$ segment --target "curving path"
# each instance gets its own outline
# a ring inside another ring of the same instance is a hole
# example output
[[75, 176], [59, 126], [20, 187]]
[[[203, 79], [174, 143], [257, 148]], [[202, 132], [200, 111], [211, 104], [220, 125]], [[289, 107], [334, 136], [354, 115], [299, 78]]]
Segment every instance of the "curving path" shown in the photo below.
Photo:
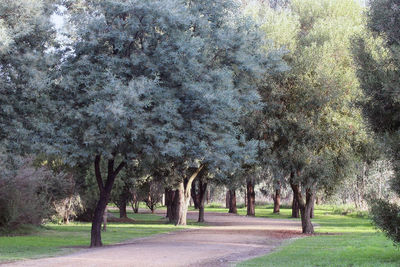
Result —
[[[231, 266], [233, 263], [269, 253], [287, 239], [301, 236], [300, 232], [301, 226], [299, 221], [279, 219], [256, 218], [220, 213], [206, 213], [205, 218], [209, 227], [179, 231], [143, 238], [130, 240], [120, 244], [94, 249], [84, 249], [73, 254], [57, 257], [23, 261], [3, 265], [5, 266], [79, 266], [92, 267], [107, 266], [191, 266]], [[188, 212], [188, 219], [196, 219], [197, 212]]]

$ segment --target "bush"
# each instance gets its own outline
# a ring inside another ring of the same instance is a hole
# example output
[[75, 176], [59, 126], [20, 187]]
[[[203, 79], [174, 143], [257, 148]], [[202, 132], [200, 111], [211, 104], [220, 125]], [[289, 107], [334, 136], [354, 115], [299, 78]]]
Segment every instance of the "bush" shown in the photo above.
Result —
[[390, 203], [387, 201], [379, 199], [380, 200], [375, 200], [370, 202], [370, 212], [371, 218], [376, 227], [385, 233], [386, 236], [393, 241], [396, 246], [400, 246], [400, 207], [395, 204]]
[[50, 170], [44, 167], [40, 167], [36, 168], [32, 166], [32, 159], [28, 158], [23, 160], [21, 165], [13, 172], [9, 172], [6, 175], [4, 171], [0, 177], [0, 228], [14, 228], [21, 225], [28, 224], [39, 225], [46, 219], [60, 217], [69, 219], [74, 206], [72, 205], [62, 206], [71, 195], [71, 188], [74, 186], [73, 179], [66, 179], [67, 175], [61, 173], [55, 174]]

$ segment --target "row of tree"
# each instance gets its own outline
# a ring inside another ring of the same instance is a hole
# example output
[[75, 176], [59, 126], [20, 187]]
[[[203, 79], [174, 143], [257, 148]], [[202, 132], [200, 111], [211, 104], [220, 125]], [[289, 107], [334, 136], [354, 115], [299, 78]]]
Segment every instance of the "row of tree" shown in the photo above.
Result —
[[[255, 213], [255, 184], [267, 179], [275, 188], [275, 204], [279, 202], [281, 187], [290, 187], [293, 192], [293, 212], [301, 215], [303, 233], [314, 233], [311, 218], [316, 192], [332, 193], [346, 178], [356, 175], [365, 164], [370, 165], [383, 158], [392, 160], [396, 172], [397, 142], [396, 114], [397, 108], [397, 31], [391, 28], [399, 12], [395, 1], [373, 0], [366, 25], [362, 6], [352, 0], [331, 1], [327, 0], [259, 1], [250, 2], [198, 0], [122, 0], [116, 1], [66, 0], [55, 3], [49, 0], [19, 1], [0, 1], [0, 145], [5, 164], [12, 164], [16, 154], [41, 156], [41, 165], [47, 165], [56, 173], [69, 173], [78, 181], [92, 179], [97, 189], [89, 198], [97, 196], [95, 208], [89, 213], [92, 220], [91, 247], [101, 246], [101, 224], [107, 203], [113, 198], [123, 212], [135, 181], [146, 180], [150, 191], [165, 191], [168, 218], [178, 225], [186, 225], [186, 214], [192, 194], [200, 210], [199, 221], [203, 221], [205, 192], [210, 181], [229, 187], [230, 212], [235, 212], [235, 190], [246, 184], [248, 216]], [[117, 179], [121, 181], [117, 196], [113, 196], [113, 188]], [[390, 144], [392, 152], [383, 154], [382, 144]], [[385, 142], [378, 142], [374, 133], [378, 133]], [[53, 22], [58, 19], [62, 21], [56, 29]], [[383, 34], [375, 37], [370, 30]], [[4, 166], [2, 173], [12, 168]], [[390, 11], [382, 11], [385, 5]]]

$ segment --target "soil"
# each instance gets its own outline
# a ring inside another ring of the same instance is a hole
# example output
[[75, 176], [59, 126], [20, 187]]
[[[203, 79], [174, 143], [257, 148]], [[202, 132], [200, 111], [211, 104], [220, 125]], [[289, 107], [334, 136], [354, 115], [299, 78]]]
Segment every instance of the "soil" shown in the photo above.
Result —
[[[68, 255], [50, 258], [22, 261], [7, 264], [3, 266], [83, 266], [87, 267], [94, 266], [170, 266], [231, 266], [240, 261], [267, 254], [276, 249], [284, 240], [302, 237], [301, 230], [301, 223], [296, 220], [273, 219], [249, 217], [227, 214], [205, 212], [205, 218], [209, 226], [196, 229], [187, 229], [149, 237], [130, 240], [119, 244], [92, 249], [83, 249], [78, 252]], [[188, 212], [188, 219], [197, 219], [198, 212]]]

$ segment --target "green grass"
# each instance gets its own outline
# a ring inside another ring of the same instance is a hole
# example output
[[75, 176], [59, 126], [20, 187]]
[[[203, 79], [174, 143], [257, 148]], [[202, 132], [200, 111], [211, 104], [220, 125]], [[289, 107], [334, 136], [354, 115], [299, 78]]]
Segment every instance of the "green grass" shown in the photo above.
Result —
[[[316, 235], [288, 241], [276, 251], [267, 255], [240, 263], [238, 266], [326, 266], [400, 266], [400, 251], [381, 233], [377, 232], [366, 217], [360, 217], [352, 215], [343, 215], [335, 214], [335, 207], [322, 206], [316, 208], [313, 222], [319, 225], [316, 229]], [[281, 213], [278, 215], [272, 213], [272, 206], [256, 207], [256, 216], [272, 218], [289, 218], [291, 214], [291, 209], [281, 209]], [[245, 214], [245, 209], [240, 209], [238, 214]]]
[[[75, 222], [67, 225], [47, 224], [42, 227], [30, 228], [31, 234], [25, 235], [0, 236], [0, 262], [52, 256], [68, 253], [83, 247], [88, 247], [90, 243], [90, 233], [91, 223], [84, 223]], [[135, 214], [128, 212], [130, 218], [135, 219], [135, 223], [108, 223], [106, 232], [102, 232], [102, 240], [105, 245], [121, 242], [125, 240], [169, 232], [185, 228], [198, 226], [199, 224], [189, 222], [189, 226], [183, 227], [175, 227], [174, 225], [168, 224], [162, 216], [151, 214]], [[13, 233], [11, 234], [26, 234], [26, 230]], [[112, 211], [116, 217], [117, 212]]]

